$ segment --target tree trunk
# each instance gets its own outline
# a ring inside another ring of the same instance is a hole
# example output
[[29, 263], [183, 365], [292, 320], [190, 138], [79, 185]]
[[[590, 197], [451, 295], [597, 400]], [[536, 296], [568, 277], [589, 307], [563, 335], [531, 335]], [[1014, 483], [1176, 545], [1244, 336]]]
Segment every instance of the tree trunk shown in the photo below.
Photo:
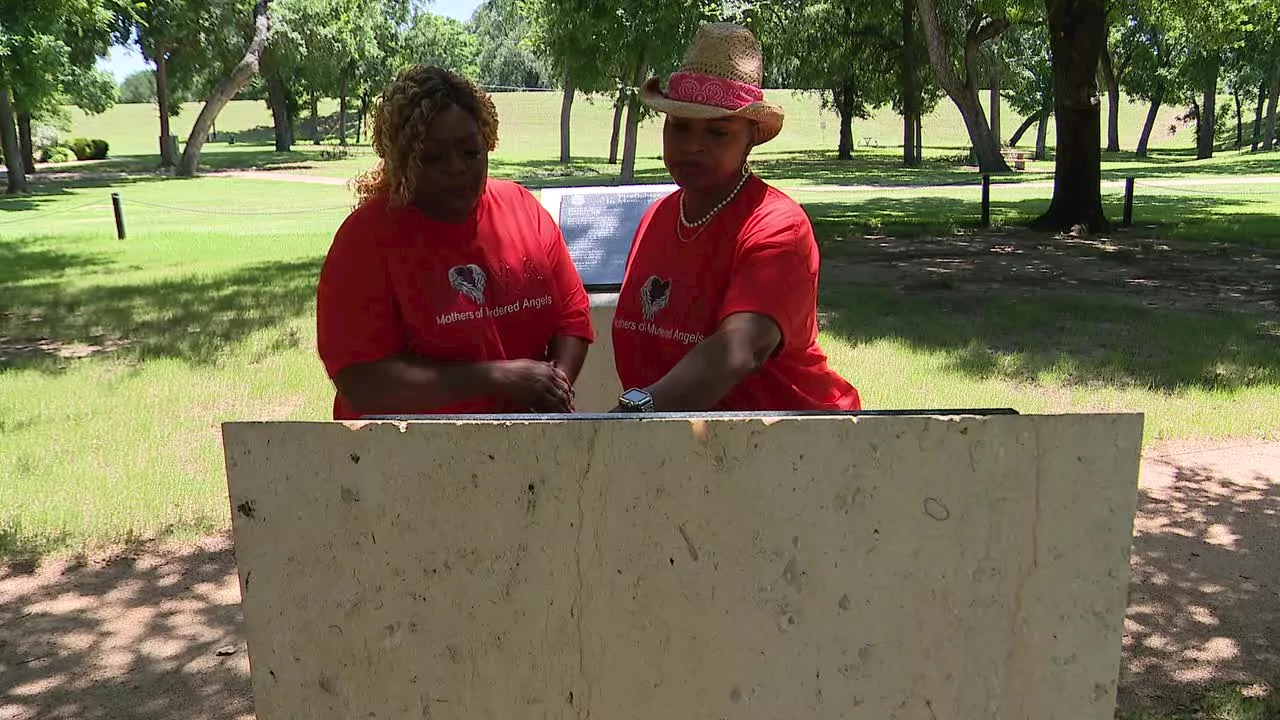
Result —
[[915, 118], [916, 128], [915, 136], [916, 142], [916, 156], [918, 161], [922, 166], [923, 160], [922, 118], [922, 113], [918, 110]]
[[840, 127], [838, 149], [838, 159], [847, 161], [853, 159], [852, 115], [842, 108], [840, 110]]
[[22, 159], [17, 134], [15, 116], [10, 98], [9, 88], [5, 85], [0, 85], [0, 147], [3, 151], [7, 171], [7, 193], [12, 194], [26, 193], [27, 189], [27, 181], [25, 168]]
[[1024, 135], [1031, 127], [1044, 119], [1048, 113], [1041, 112], [1039, 113], [1034, 113], [1027, 117], [1010, 138], [1007, 144], [1011, 147], [1016, 147], [1019, 143]]
[[611, 135], [608, 162], [612, 165], [618, 163], [618, 154], [623, 112], [627, 105], [627, 91], [624, 89], [620, 91], [619, 96], [615, 103], [612, 124], [612, 131]]
[[1093, 233], [1107, 227], [1101, 200], [1101, 118], [1097, 82], [1097, 72], [1105, 39], [1105, 0], [1046, 0], [1055, 95], [1056, 141], [1054, 191], [1049, 210], [1032, 224], [1039, 229], [1060, 230], [1082, 225]]
[[310, 100], [311, 138], [313, 145], [321, 145], [321, 139], [318, 112], [318, 93], [313, 90], [310, 93]]
[[24, 169], [30, 172], [34, 172], [35, 161], [34, 154], [34, 143], [32, 125], [32, 114], [28, 111], [24, 111], [17, 114], [17, 129], [21, 154], [23, 161]]
[[1277, 131], [1277, 107], [1280, 102], [1280, 62], [1278, 62], [1272, 74], [1268, 104], [1266, 125], [1264, 129], [1262, 148], [1265, 151], [1270, 151], [1274, 148]]
[[289, 111], [288, 88], [278, 70], [272, 70], [267, 74], [266, 79], [269, 105], [272, 111], [276, 152], [290, 152], [294, 141], [292, 122]]
[[1198, 139], [1201, 133], [1201, 119], [1202, 121], [1201, 108], [1197, 97], [1191, 96], [1192, 109], [1191, 114], [1194, 118], [1196, 123], [1195, 135], [1198, 143]]
[[918, 167], [920, 163], [918, 158], [915, 153], [916, 149], [915, 130], [915, 121], [911, 114], [903, 114], [903, 130], [904, 148], [903, 162], [905, 167]]
[[198, 116], [186, 143], [177, 174], [184, 177], [191, 177], [196, 174], [203, 145], [210, 128], [221, 110], [259, 70], [259, 61], [269, 35], [268, 7], [270, 0], [256, 0], [253, 12], [254, 34], [243, 57], [227, 77], [220, 81]]
[[1257, 152], [1261, 141], [1262, 125], [1264, 110], [1267, 101], [1268, 91], [1268, 83], [1265, 81], [1260, 83], [1257, 103], [1255, 110], [1255, 116], [1252, 134], [1252, 139], [1251, 152]]
[[357, 121], [357, 143], [363, 143], [367, 141], [368, 127], [369, 123], [368, 119], [373, 100], [372, 95], [365, 95], [361, 97], [360, 115]]
[[565, 73], [560, 120], [560, 163], [565, 164], [571, 163], [571, 111], [575, 93], [575, 88], [573, 80], [569, 73]]
[[1047, 159], [1047, 134], [1049, 113], [1043, 113], [1038, 116], [1036, 143], [1035, 146], [1034, 159], [1038, 161], [1043, 161]]
[[994, 19], [985, 25], [972, 24], [964, 45], [964, 68], [966, 77], [963, 82], [956, 76], [947, 41], [943, 34], [936, 8], [936, 0], [917, 0], [917, 9], [926, 40], [930, 62], [940, 85], [956, 105], [963, 116], [981, 173], [1002, 173], [1010, 170], [1000, 150], [998, 141], [992, 134], [977, 94], [977, 55], [982, 43], [999, 36], [1008, 26], [1008, 21]]
[[339, 82], [340, 85], [339, 90], [340, 95], [339, 102], [339, 118], [338, 116], [339, 127], [338, 131], [339, 137], [339, 145], [343, 147], [347, 146], [347, 118], [349, 83], [349, 74], [345, 69], [341, 75]]
[[902, 34], [902, 50], [900, 88], [902, 92], [903, 146], [903, 162], [905, 167], [920, 167], [921, 159], [917, 153], [916, 128], [916, 118], [920, 105], [920, 89], [918, 85], [918, 59], [916, 53], [915, 25], [914, 16], [915, 0], [902, 0], [900, 17]]
[[1243, 146], [1243, 124], [1241, 102], [1238, 89], [1233, 88], [1232, 92], [1235, 105], [1237, 125], [1237, 133], [1235, 147], [1237, 150]]
[[996, 59], [990, 75], [989, 82], [990, 132], [998, 143], [1001, 136], [1001, 122], [1002, 114], [1001, 91], [1003, 64], [1003, 58], [997, 53]]
[[1010, 171], [996, 140], [990, 133], [982, 106], [979, 102], [976, 93], [969, 96], [963, 96], [955, 102], [965, 121], [971, 140], [977, 138], [981, 139], [972, 145], [971, 151], [981, 173], [997, 173]]
[[[638, 91], [629, 93], [622, 163], [620, 174], [622, 182], [629, 183], [634, 180], [636, 146], [638, 138], [638, 127], [640, 119], [640, 101]], [[648, 48], [642, 51], [641, 56], [635, 68], [635, 72], [630, 87], [638, 87], [642, 82], [648, 67]]]
[[1114, 67], [1109, 49], [1105, 41], [1101, 53], [1100, 64], [1108, 98], [1108, 136], [1106, 152], [1112, 153], [1120, 151], [1118, 123], [1120, 106], [1120, 98], [1119, 79]]
[[1157, 89], [1155, 96], [1151, 104], [1135, 153], [1136, 157], [1145, 159], [1148, 155], [1149, 141], [1155, 125], [1159, 111], [1162, 105], [1163, 92], [1162, 87]]
[[1209, 71], [1205, 78], [1202, 88], [1203, 92], [1203, 101], [1200, 107], [1197, 143], [1197, 159], [1207, 159], [1212, 157], [1214, 152], [1216, 123], [1216, 107], [1217, 91], [1220, 67], [1220, 59], [1211, 57]]
[[845, 87], [833, 92], [833, 96], [840, 118], [840, 123], [838, 147], [838, 160], [852, 160], [854, 143], [852, 130], [853, 114], [852, 94], [850, 85], [846, 83]]
[[156, 86], [156, 94], [160, 120], [160, 145], [161, 167], [173, 167], [177, 161], [174, 155], [176, 149], [171, 139], [170, 116], [170, 95], [167, 74], [166, 45], [157, 42], [154, 61], [156, 66], [155, 78]]

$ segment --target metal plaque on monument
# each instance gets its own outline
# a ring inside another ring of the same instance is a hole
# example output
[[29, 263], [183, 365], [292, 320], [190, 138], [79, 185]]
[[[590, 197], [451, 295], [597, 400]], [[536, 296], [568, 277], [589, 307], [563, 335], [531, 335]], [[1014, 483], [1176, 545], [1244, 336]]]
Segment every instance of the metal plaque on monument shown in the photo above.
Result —
[[644, 214], [652, 203], [676, 190], [676, 185], [630, 185], [591, 187], [549, 188], [541, 190], [541, 202], [559, 225], [575, 265], [589, 294], [615, 292], [620, 288], [635, 232]]

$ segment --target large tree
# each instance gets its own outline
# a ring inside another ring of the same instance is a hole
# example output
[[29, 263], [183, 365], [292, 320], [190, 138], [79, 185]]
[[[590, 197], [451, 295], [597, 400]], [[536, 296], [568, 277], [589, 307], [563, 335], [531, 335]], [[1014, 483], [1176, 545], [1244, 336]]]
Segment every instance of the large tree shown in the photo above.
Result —
[[979, 56], [984, 44], [999, 37], [1025, 10], [1019, 0], [985, 2], [980, 0], [917, 0], [917, 11], [925, 38], [930, 62], [939, 84], [957, 107], [965, 123], [980, 170], [985, 173], [1009, 172], [1009, 168], [1001, 152], [999, 140], [994, 136], [978, 95], [984, 76], [980, 69]]
[[[495, 89], [550, 88], [556, 81], [556, 70], [536, 54], [534, 45], [529, 41], [532, 31], [530, 18], [525, 12], [519, 0], [483, 0], [468, 23], [468, 30], [475, 36], [478, 50], [476, 61], [478, 81]], [[600, 53], [599, 58], [609, 57]]]
[[903, 164], [908, 167], [919, 167], [923, 161], [922, 117], [935, 108], [942, 96], [941, 90], [936, 84], [928, 58], [928, 52], [916, 13], [916, 0], [900, 0], [899, 17], [900, 44], [898, 50], [900, 55], [897, 88], [893, 103], [894, 109], [901, 115], [903, 122]]
[[839, 118], [837, 157], [842, 160], [852, 159], [854, 150], [853, 121], [871, 117], [872, 111], [894, 101], [899, 80], [897, 63], [900, 53], [901, 40], [896, 32], [886, 32], [886, 28], [897, 30], [898, 15], [891, 6], [871, 0], [828, 0], [821, 2], [792, 1], [774, 4], [760, 33], [768, 56], [771, 76], [783, 87], [820, 92], [823, 107], [836, 113]]
[[1173, 0], [1178, 12], [1184, 19], [1191, 36], [1189, 56], [1183, 67], [1184, 76], [1192, 91], [1197, 120], [1197, 159], [1207, 159], [1214, 154], [1217, 130], [1217, 102], [1223, 67], [1231, 51], [1242, 39], [1247, 25], [1246, 8], [1256, 0]]
[[560, 163], [571, 162], [571, 114], [575, 96], [580, 93], [590, 94], [603, 93], [616, 97], [619, 67], [606, 56], [600, 55], [601, 43], [597, 35], [610, 21], [601, 11], [608, 8], [596, 0], [523, 0], [519, 9], [530, 21], [529, 39], [548, 67], [553, 68], [560, 79], [562, 96], [560, 119]]
[[[584, 62], [588, 59], [604, 64], [606, 71], [616, 72], [625, 102], [626, 114], [620, 175], [623, 182], [630, 182], [634, 177], [636, 148], [640, 121], [646, 113], [635, 90], [652, 74], [662, 74], [674, 69], [699, 22], [724, 17], [723, 7], [700, 0], [597, 0], [591, 3], [570, 4], [569, 8], [590, 14], [590, 33], [575, 41]], [[555, 12], [557, 3], [533, 3], [525, 6], [543, 12]], [[473, 20], [474, 25], [486, 9], [497, 4], [514, 0], [488, 0]], [[560, 66], [561, 75], [569, 68]]]
[[[36, 109], [50, 104], [53, 97], [64, 91], [64, 80], [77, 71], [88, 71], [98, 55], [105, 51], [111, 16], [98, 0], [51, 0], [38, 4], [23, 0], [0, 0], [0, 86], [0, 143], [7, 168], [7, 191], [11, 193], [25, 192], [27, 188], [27, 172], [31, 170], [30, 134], [31, 116]], [[19, 116], [24, 116], [27, 142], [23, 142], [18, 130]]]
[[1128, 94], [1149, 104], [1148, 112], [1135, 149], [1136, 157], [1146, 157], [1159, 112], [1163, 106], [1183, 96], [1185, 89], [1185, 75], [1183, 69], [1188, 57], [1189, 32], [1175, 0], [1143, 0], [1133, 7], [1134, 14], [1128, 20], [1131, 30], [1120, 35], [1118, 39], [1131, 61], [1129, 71], [1120, 81], [1120, 85]]
[[1119, 132], [1120, 87], [1133, 63], [1135, 45], [1131, 38], [1138, 30], [1133, 20], [1137, 0], [1107, 0], [1107, 23], [1108, 37], [1102, 48], [1100, 68], [1108, 97], [1107, 138], [1106, 152], [1120, 152]]
[[1056, 98], [1049, 41], [1045, 23], [1019, 25], [1010, 31], [1003, 40], [1008, 54], [1011, 72], [1004, 89], [1004, 95], [1014, 109], [1026, 118], [1009, 139], [1007, 144], [1012, 147], [1017, 146], [1024, 133], [1033, 126], [1037, 127], [1035, 150], [1035, 159], [1043, 161], [1046, 157], [1046, 142], [1048, 121], [1053, 115]]
[[124, 41], [134, 38], [144, 58], [155, 67], [156, 98], [159, 110], [159, 132], [158, 143], [161, 167], [173, 167], [178, 159], [176, 143], [171, 131], [170, 120], [180, 112], [171, 95], [171, 74], [176, 70], [185, 77], [202, 65], [206, 50], [200, 41], [201, 28], [211, 26], [204, 11], [217, 9], [216, 0], [207, 8], [198, 0], [126, 0], [121, 3], [120, 25], [117, 38]]
[[259, 60], [266, 43], [269, 31], [269, 0], [256, 0], [252, 14], [254, 30], [243, 57], [219, 83], [205, 103], [193, 127], [185, 145], [178, 171], [179, 176], [195, 176], [204, 142], [217, 116], [222, 109], [259, 70]]
[[1097, 75], [1106, 29], [1106, 0], [1045, 0], [1055, 89], [1056, 149], [1053, 197], [1048, 211], [1035, 222], [1035, 226], [1047, 229], [1065, 229], [1081, 225], [1092, 231], [1102, 230], [1107, 224], [1101, 201], [1101, 122]]

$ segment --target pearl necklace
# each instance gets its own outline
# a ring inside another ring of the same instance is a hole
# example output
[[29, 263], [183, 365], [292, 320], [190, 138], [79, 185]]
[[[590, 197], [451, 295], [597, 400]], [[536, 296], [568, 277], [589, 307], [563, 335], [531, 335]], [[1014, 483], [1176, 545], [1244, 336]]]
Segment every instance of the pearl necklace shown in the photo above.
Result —
[[[708, 222], [721, 210], [732, 201], [745, 185], [746, 181], [751, 177], [751, 171], [745, 163], [742, 169], [742, 176], [733, 190], [704, 216], [695, 222], [688, 220], [685, 203], [686, 198], [685, 193], [681, 193], [679, 204], [679, 222], [677, 226], [677, 235], [679, 240], [686, 243], [698, 237], [706, 227]], [[692, 236], [684, 237], [683, 228], [696, 228], [700, 228]]]

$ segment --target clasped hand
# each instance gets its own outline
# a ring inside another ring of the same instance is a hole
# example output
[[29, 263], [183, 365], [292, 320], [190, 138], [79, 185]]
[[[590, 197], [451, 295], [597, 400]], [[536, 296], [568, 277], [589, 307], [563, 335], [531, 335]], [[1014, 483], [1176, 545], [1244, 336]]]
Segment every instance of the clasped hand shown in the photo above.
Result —
[[524, 359], [502, 363], [496, 373], [496, 383], [505, 396], [522, 406], [529, 407], [534, 413], [573, 413], [574, 390], [572, 384], [563, 370], [553, 362]]

